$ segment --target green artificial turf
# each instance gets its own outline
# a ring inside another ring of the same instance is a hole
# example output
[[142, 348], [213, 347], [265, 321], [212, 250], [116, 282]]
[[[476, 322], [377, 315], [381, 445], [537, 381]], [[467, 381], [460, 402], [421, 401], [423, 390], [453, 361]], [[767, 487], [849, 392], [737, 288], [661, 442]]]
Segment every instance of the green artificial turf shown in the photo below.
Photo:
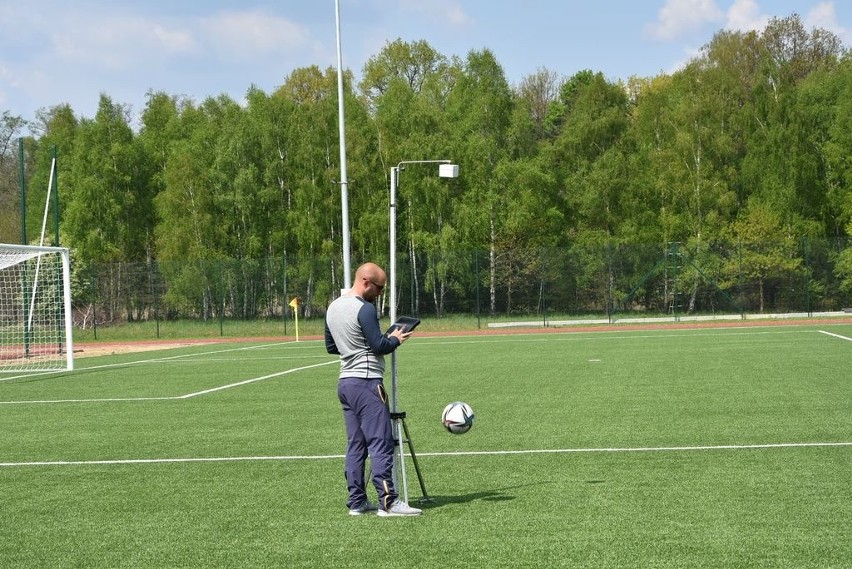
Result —
[[[337, 364], [318, 341], [223, 344], [79, 360], [75, 372], [26, 376], [0, 375], [0, 489], [0, 567], [730, 567], [850, 567], [852, 507], [852, 382], [852, 325], [784, 326], [698, 330], [625, 331], [413, 338], [399, 350], [396, 388], [429, 497], [420, 518], [348, 517], [342, 467], [344, 432], [336, 392]], [[476, 411], [475, 427], [465, 435], [450, 435], [439, 425], [440, 410], [452, 400], [467, 401]], [[410, 454], [405, 460], [410, 501], [417, 503], [422, 493]]]

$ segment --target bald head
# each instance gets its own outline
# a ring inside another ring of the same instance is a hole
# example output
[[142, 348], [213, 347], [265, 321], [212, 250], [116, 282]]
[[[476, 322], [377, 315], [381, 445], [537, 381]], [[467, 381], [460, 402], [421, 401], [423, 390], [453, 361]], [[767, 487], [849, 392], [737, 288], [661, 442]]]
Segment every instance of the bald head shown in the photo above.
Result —
[[385, 271], [375, 263], [367, 262], [358, 267], [355, 274], [355, 282], [353, 286], [353, 291], [366, 300], [372, 301], [381, 294], [386, 284], [387, 280]]

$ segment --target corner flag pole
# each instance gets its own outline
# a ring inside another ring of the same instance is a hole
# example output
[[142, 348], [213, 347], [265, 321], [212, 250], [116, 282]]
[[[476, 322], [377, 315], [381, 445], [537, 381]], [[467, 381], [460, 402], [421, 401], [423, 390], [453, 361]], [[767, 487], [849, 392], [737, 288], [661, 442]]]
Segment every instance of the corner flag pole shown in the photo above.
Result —
[[299, 340], [299, 334], [298, 313], [298, 297], [294, 297], [288, 305], [294, 309], [295, 321], [295, 328], [296, 342], [300, 341]]

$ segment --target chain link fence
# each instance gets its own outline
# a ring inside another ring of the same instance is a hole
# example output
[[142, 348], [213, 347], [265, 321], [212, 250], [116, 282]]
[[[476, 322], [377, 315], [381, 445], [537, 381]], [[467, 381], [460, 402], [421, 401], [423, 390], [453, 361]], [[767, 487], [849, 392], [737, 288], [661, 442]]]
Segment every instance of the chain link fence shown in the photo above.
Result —
[[[839, 311], [852, 305], [852, 294], [843, 290], [841, 277], [836, 274], [835, 261], [846, 244], [809, 240], [772, 243], [713, 243], [698, 247], [680, 243], [661, 245], [616, 244], [593, 247], [579, 245], [560, 249], [509, 249], [497, 251], [428, 252], [400, 257], [397, 262], [398, 312], [423, 317], [476, 316], [480, 323], [530, 319], [546, 325], [568, 318], [619, 320], [628, 317], [771, 314]], [[115, 263], [73, 267], [75, 325], [84, 328], [137, 321], [194, 320], [219, 323], [293, 317], [292, 298], [297, 298], [300, 318], [323, 318], [327, 304], [340, 293], [342, 285], [342, 264], [337, 257], [285, 257], [261, 259], [209, 259], [175, 262]], [[381, 314], [389, 313], [387, 294], [378, 301]]]

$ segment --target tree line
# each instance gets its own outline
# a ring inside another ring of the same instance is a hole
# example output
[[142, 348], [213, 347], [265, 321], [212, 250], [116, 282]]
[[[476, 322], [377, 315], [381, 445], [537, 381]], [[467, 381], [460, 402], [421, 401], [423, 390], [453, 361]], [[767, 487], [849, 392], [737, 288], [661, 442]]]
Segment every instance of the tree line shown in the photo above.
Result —
[[[440, 313], [443, 296], [471, 290], [469, 258], [474, 250], [492, 313], [547, 263], [538, 252], [601, 251], [631, 244], [654, 247], [662, 256], [676, 243], [694, 259], [708, 257], [696, 274], [713, 265], [710, 252], [719, 247], [739, 248], [739, 271], [759, 284], [760, 310], [773, 278], [803, 266], [802, 239], [827, 243], [825, 273], [832, 278], [831, 302], [849, 302], [852, 292], [852, 57], [837, 36], [823, 29], [806, 30], [798, 15], [772, 19], [762, 31], [720, 31], [680, 71], [615, 82], [590, 69], [565, 77], [542, 67], [511, 86], [491, 50], [473, 50], [464, 57], [441, 55], [425, 41], [389, 43], [365, 64], [360, 82], [346, 72], [344, 98], [352, 260], [388, 262], [388, 170], [402, 161], [450, 159], [461, 167], [459, 179], [439, 179], [428, 165], [408, 165], [399, 177], [397, 223], [399, 251], [419, 283], [412, 285]], [[149, 92], [136, 126], [129, 108], [102, 93], [94, 118], [78, 117], [68, 104], [45, 109], [29, 122], [4, 111], [0, 125], [0, 241], [19, 242], [15, 141], [26, 125], [36, 134], [25, 139], [30, 227], [40, 227], [53, 149], [58, 149], [62, 245], [72, 247], [77, 267], [108, 263], [164, 263], [174, 306], [185, 300], [177, 291], [207, 286], [196, 261], [291, 259], [290, 269], [302, 275], [301, 294], [321, 307], [343, 286], [337, 79], [336, 70], [313, 66], [294, 70], [273, 93], [250, 87], [242, 104], [223, 94], [196, 101], [158, 91]], [[591, 258], [573, 261], [576, 285], [584, 271], [598, 271], [603, 256], [586, 254]], [[711, 279], [720, 290], [733, 285], [721, 266]]]

